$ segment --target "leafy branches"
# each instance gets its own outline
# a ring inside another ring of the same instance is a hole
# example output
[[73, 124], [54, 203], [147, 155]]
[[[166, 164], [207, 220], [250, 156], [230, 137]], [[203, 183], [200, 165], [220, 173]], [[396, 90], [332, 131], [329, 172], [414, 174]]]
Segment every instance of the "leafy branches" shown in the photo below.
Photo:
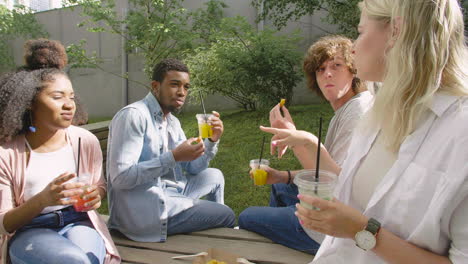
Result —
[[[107, 32], [112, 34], [116, 34], [125, 39], [125, 49], [129, 52], [135, 53], [141, 55], [145, 60], [145, 71], [149, 77], [153, 65], [167, 57], [180, 57], [185, 50], [190, 47], [194, 35], [187, 26], [188, 17], [188, 11], [183, 8], [180, 4], [181, 0], [129, 0], [130, 5], [127, 11], [120, 14], [116, 12], [115, 0], [105, 0], [101, 1], [89, 0], [67, 0], [68, 4], [73, 5], [80, 5], [82, 9], [82, 14], [87, 17], [78, 25], [92, 32]], [[98, 62], [91, 59], [87, 63], [92, 64]]]
[[12, 10], [7, 9], [4, 5], [0, 5], [0, 72], [1, 72], [13, 69], [15, 66], [14, 60], [12, 54], [11, 46], [9, 45], [9, 41], [18, 37], [29, 38], [47, 37], [48, 35], [43, 26], [38, 23], [30, 9], [23, 6], [17, 6]]
[[359, 10], [356, 4], [361, 0], [253, 0], [253, 5], [259, 8], [263, 6], [263, 12], [260, 17], [260, 19], [271, 19], [274, 25], [278, 28], [282, 28], [290, 21], [297, 20], [306, 15], [313, 15], [317, 11], [326, 11], [327, 15], [324, 20], [329, 23], [337, 25], [340, 33], [352, 38], [356, 37], [357, 33], [356, 28], [359, 22]]

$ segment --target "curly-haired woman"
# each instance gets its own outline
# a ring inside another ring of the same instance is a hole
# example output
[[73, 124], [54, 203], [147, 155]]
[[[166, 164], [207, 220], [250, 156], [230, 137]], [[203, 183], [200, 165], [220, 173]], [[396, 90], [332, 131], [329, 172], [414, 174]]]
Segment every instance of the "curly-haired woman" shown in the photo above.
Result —
[[[68, 59], [65, 47], [59, 41], [40, 38], [38, 39], [32, 39], [25, 42], [24, 47], [24, 58], [25, 66], [19, 68], [19, 70], [33, 70], [51, 68], [56, 68], [62, 70], [68, 65]], [[75, 101], [76, 109], [72, 124], [77, 126], [87, 124], [88, 120], [88, 115], [79, 97], [75, 94]]]
[[[71, 125], [75, 111], [74, 92], [70, 81], [65, 73], [57, 69], [42, 69], [31, 71], [20, 71], [2, 76], [0, 82], [0, 228], [2, 251], [0, 257], [4, 262], [7, 258], [7, 252], [12, 263], [119, 263], [120, 258], [104, 222], [95, 210], [99, 207], [106, 191], [104, 178], [101, 174], [102, 162], [102, 155], [97, 138], [86, 130]], [[83, 183], [76, 181], [76, 173], [79, 169], [81, 175], [85, 173], [91, 175], [90, 185], [84, 194]], [[76, 202], [75, 195], [81, 195], [86, 202], [84, 212], [77, 212], [72, 205]]]

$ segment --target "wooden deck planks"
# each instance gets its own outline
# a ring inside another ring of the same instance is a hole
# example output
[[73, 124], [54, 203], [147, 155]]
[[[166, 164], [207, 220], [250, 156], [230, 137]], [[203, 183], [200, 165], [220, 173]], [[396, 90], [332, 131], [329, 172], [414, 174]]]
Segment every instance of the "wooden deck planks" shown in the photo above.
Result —
[[[125, 247], [134, 249], [126, 249], [122, 255], [125, 256], [130, 252], [132, 256], [141, 250], [151, 251], [153, 252], [149, 258], [154, 260], [155, 256], [160, 256], [164, 259], [168, 258], [169, 254], [181, 255], [188, 254], [193, 254], [205, 251], [209, 248], [218, 248], [241, 256], [248, 259], [253, 262], [258, 263], [302, 264], [310, 262], [313, 256], [276, 244], [269, 242], [258, 242], [239, 239], [206, 237], [198, 235], [180, 235], [170, 236], [165, 243], [145, 243], [132, 241], [120, 235], [113, 234], [114, 241], [120, 248]], [[162, 261], [153, 263], [166, 263]], [[130, 259], [128, 260], [136, 261], [136, 259]]]

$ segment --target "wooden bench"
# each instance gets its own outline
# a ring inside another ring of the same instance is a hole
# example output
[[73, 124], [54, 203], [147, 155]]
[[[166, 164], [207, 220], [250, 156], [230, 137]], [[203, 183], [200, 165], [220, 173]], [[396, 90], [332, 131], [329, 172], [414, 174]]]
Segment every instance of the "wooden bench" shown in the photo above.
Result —
[[[124, 263], [145, 264], [190, 264], [193, 259], [177, 260], [172, 259], [173, 256], [188, 255], [206, 251], [210, 248], [216, 248], [245, 258], [254, 263], [261, 264], [302, 264], [309, 263], [313, 258], [313, 256], [302, 252], [291, 249], [275, 243], [268, 239], [255, 233], [244, 230], [225, 228], [217, 228], [204, 231], [170, 236], [166, 242], [162, 243], [149, 243], [137, 242], [130, 240], [118, 232], [113, 231], [112, 236]], [[100, 142], [101, 148], [103, 152], [103, 168], [105, 174], [106, 151], [107, 147], [108, 129], [110, 121], [102, 122], [81, 126], [96, 135]], [[107, 222], [108, 216], [103, 215]]]
[[[193, 258], [180, 260], [175, 260], [171, 258], [175, 256], [196, 254], [201, 252], [205, 252], [211, 248], [215, 248], [243, 257], [256, 264], [304, 264], [308, 263], [313, 259], [312, 255], [297, 251], [275, 243], [268, 239], [255, 233], [244, 230], [225, 228], [217, 228], [209, 230], [184, 234], [169, 236], [167, 241], [163, 243], [153, 243], [137, 242], [130, 240], [118, 232], [114, 231], [110, 232], [122, 258], [122, 263], [156, 264], [190, 264]], [[107, 220], [108, 216], [102, 215]]]
[[103, 175], [106, 175], [106, 167], [107, 145], [109, 128], [110, 120], [109, 120], [107, 121], [106, 121], [95, 123], [85, 125], [81, 126], [82, 128], [86, 129], [92, 133], [98, 138], [102, 152], [103, 156]]

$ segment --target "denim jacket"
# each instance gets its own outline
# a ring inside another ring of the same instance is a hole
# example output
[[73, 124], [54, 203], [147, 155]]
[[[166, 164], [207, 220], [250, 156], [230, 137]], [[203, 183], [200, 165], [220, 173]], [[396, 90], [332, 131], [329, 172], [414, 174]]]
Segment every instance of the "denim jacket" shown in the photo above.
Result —
[[[190, 162], [176, 162], [171, 151], [187, 139], [177, 118], [171, 114], [167, 114], [168, 147], [169, 151], [163, 153], [163, 138], [161, 133], [163, 117], [163, 113], [159, 104], [155, 97], [150, 92], [145, 98], [121, 109], [114, 117], [109, 127], [107, 154], [108, 198], [109, 204], [109, 228], [117, 229], [131, 239], [144, 242], [164, 242], [167, 237], [167, 221], [168, 211], [165, 179], [170, 179], [179, 185], [184, 186], [187, 180], [184, 173], [197, 174], [208, 167], [209, 162], [215, 155], [217, 151], [217, 144], [205, 139], [205, 154], [197, 159]], [[187, 201], [176, 204], [176, 210], [185, 210], [193, 205]]]

